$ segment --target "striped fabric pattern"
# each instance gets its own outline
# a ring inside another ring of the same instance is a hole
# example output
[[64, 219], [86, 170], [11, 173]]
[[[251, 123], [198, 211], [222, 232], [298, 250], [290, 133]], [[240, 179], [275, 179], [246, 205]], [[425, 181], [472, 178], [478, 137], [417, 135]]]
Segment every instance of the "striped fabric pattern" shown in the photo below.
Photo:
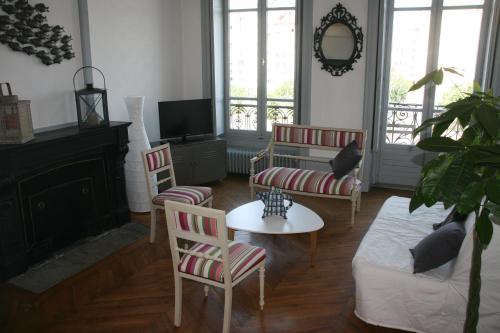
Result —
[[157, 170], [170, 164], [170, 162], [168, 156], [168, 147], [167, 147], [160, 150], [149, 153], [146, 154], [146, 159], [148, 166], [149, 171], [151, 172]]
[[177, 228], [186, 231], [209, 236], [217, 237], [218, 233], [217, 228], [217, 221], [215, 218], [211, 218], [203, 216], [191, 214], [189, 213], [176, 211], [174, 214]]
[[289, 143], [302, 144], [342, 148], [346, 146], [354, 140], [356, 141], [358, 148], [362, 149], [363, 139], [363, 132], [351, 131], [316, 129], [275, 125], [274, 137], [274, 141], [278, 143]]
[[176, 186], [168, 189], [153, 197], [153, 203], [157, 205], [163, 205], [165, 200], [180, 202], [195, 205], [199, 204], [210, 197], [212, 194], [212, 190], [210, 187], [190, 186]]
[[[236, 280], [246, 272], [258, 264], [265, 259], [266, 255], [265, 249], [247, 244], [231, 241], [228, 245], [229, 253], [230, 269], [232, 281]], [[185, 273], [201, 277], [220, 282], [224, 282], [224, 275], [223, 264], [218, 261], [203, 258], [188, 254], [184, 254], [181, 259], [178, 266], [179, 271]], [[197, 243], [189, 250], [217, 257], [221, 257], [221, 248], [210, 245], [201, 243]]]
[[278, 167], [272, 167], [264, 170], [256, 175], [253, 180], [255, 184], [269, 186], [273, 186], [288, 190], [321, 194], [334, 195], [350, 196], [352, 192], [361, 182], [351, 175], [346, 175], [339, 179], [335, 179], [334, 173], [312, 170]]

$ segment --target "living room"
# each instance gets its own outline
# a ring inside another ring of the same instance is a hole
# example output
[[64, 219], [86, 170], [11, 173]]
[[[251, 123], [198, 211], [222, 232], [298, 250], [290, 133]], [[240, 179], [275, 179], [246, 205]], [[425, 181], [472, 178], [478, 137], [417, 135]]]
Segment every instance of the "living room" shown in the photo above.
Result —
[[5, 332], [429, 332], [500, 332], [500, 240], [498, 226], [500, 218], [500, 0], [345, 0], [0, 0], [0, 279], [0, 331]]

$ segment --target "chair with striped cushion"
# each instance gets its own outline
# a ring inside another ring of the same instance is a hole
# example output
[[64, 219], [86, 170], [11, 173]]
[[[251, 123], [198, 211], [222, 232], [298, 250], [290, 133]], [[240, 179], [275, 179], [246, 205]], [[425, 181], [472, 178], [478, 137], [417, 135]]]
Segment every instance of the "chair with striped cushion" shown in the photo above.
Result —
[[[149, 193], [151, 204], [151, 221], [150, 242], [153, 243], [155, 239], [157, 210], [164, 210], [163, 202], [167, 200], [202, 206], [205, 205], [212, 207], [212, 190], [210, 187], [192, 186], [177, 186], [175, 176], [169, 145], [168, 143], [142, 153], [147, 183], [149, 188]], [[172, 187], [158, 193], [158, 185], [169, 182]], [[169, 174], [165, 178], [158, 180], [158, 173], [165, 172]]]
[[[265, 249], [243, 243], [228, 240], [224, 211], [176, 202], [164, 201], [173, 264], [175, 287], [175, 304], [174, 325], [180, 328], [182, 309], [182, 279], [190, 279], [204, 284], [206, 297], [208, 293], [208, 285], [223, 288], [225, 293], [223, 332], [229, 332], [230, 328], [232, 301], [232, 288], [254, 272], [259, 269], [260, 291], [259, 304], [262, 311], [264, 306], [264, 282], [265, 260], [266, 254]], [[193, 246], [188, 249], [178, 247], [178, 239], [194, 242]]]
[[[347, 129], [316, 127], [299, 125], [274, 124], [271, 139], [267, 148], [250, 160], [251, 166], [249, 183], [252, 197], [254, 196], [254, 188], [268, 189], [272, 186], [281, 188], [286, 193], [329, 198], [351, 200], [351, 224], [354, 223], [355, 212], [360, 210], [361, 199], [362, 159], [352, 173], [337, 179], [332, 172], [293, 168], [278, 167], [273, 165], [275, 157], [322, 163], [328, 163], [336, 154], [354, 140], [364, 156], [367, 131], [359, 129]], [[309, 148], [333, 152], [331, 158], [276, 154], [274, 149], [281, 147]], [[270, 165], [256, 174], [256, 164], [267, 156]]]

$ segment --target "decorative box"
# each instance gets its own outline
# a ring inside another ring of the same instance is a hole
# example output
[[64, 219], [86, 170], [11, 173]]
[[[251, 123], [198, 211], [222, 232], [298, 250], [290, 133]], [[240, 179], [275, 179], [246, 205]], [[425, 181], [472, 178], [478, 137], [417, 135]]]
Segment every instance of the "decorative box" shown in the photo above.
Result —
[[[17, 144], [24, 143], [34, 138], [32, 121], [30, 107], [30, 101], [26, 100], [20, 101], [16, 95], [12, 95], [12, 91], [9, 83], [0, 83], [0, 144]], [[8, 95], [4, 95], [3, 86], [6, 86]]]

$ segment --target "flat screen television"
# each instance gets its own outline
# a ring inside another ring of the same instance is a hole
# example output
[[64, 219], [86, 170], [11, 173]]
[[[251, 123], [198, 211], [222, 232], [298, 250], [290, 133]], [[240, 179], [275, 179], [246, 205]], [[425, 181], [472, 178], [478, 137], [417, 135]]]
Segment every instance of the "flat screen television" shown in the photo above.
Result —
[[212, 103], [211, 99], [198, 99], [194, 100], [165, 101], [158, 103], [159, 109], [159, 113], [160, 133], [161, 139], [167, 139], [182, 138], [183, 142], [188, 137], [208, 135], [213, 135], [212, 112]]

